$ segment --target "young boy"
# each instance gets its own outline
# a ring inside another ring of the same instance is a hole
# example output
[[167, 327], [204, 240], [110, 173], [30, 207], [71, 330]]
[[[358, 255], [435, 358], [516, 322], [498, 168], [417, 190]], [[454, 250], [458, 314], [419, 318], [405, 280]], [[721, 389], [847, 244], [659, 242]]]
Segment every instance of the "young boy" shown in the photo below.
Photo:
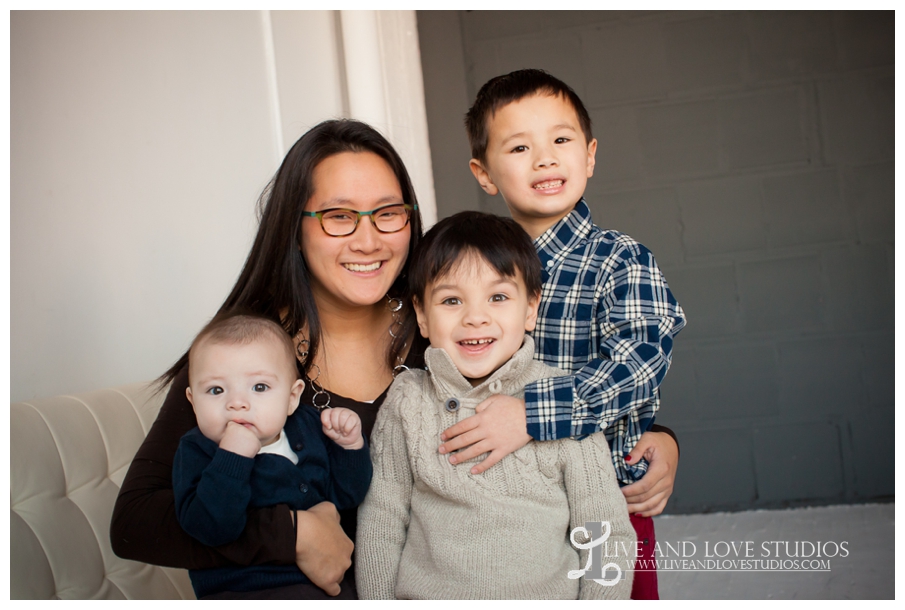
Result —
[[[369, 486], [372, 470], [358, 415], [347, 409], [327, 409], [320, 413], [310, 405], [298, 405], [304, 382], [299, 380], [293, 343], [280, 326], [267, 318], [226, 313], [217, 316], [198, 334], [189, 351], [189, 387], [185, 390], [199, 424], [182, 438], [174, 460], [173, 480], [177, 517], [184, 530], [205, 545], [216, 546], [233, 541], [245, 530], [247, 508], [287, 504], [294, 510], [306, 510], [325, 500], [334, 503], [338, 510], [355, 507], [363, 500]], [[259, 565], [189, 571], [197, 598], [228, 592], [248, 592], [311, 583], [295, 565]]]
[[[570, 376], [533, 382], [525, 390], [525, 403], [495, 416], [511, 421], [508, 414], [525, 408], [526, 422], [502, 446], [488, 440], [488, 429], [476, 430], [474, 421], [445, 432], [440, 452], [447, 453], [474, 444], [461, 454], [466, 458], [491, 450], [491, 458], [478, 471], [529, 439], [546, 440], [583, 436], [603, 429], [609, 441], [616, 473], [621, 485], [633, 484], [646, 473], [647, 463], [630, 455], [644, 432], [650, 432], [659, 403], [658, 389], [670, 363], [673, 338], [685, 326], [685, 317], [648, 249], [624, 234], [595, 227], [583, 194], [594, 169], [597, 141], [592, 137], [590, 118], [579, 97], [565, 84], [540, 70], [522, 70], [491, 79], [483, 86], [465, 120], [472, 151], [471, 170], [482, 188], [490, 195], [501, 194], [511, 214], [533, 240], [543, 266], [543, 292], [534, 336], [538, 359], [571, 372]], [[656, 572], [637, 573], [633, 599], [657, 598]], [[643, 552], [652, 553], [654, 541], [651, 517], [632, 514]], [[668, 496], [660, 501], [658, 513]]]
[[[579, 441], [569, 439], [528, 445], [501, 460], [497, 466], [481, 476], [456, 467], [437, 454], [435, 440], [450, 425], [474, 413], [475, 406], [493, 394], [523, 397], [525, 384], [566, 374], [534, 360], [534, 342], [525, 332], [534, 329], [540, 292], [540, 265], [530, 239], [514, 221], [476, 212], [463, 212], [436, 224], [416, 248], [408, 277], [420, 331], [431, 343], [424, 356], [428, 371], [410, 370], [398, 376], [381, 408], [371, 437], [374, 480], [360, 511], [355, 563], [358, 592], [363, 599], [477, 599], [502, 598], [556, 599], [627, 598], [631, 588], [630, 568], [635, 538], [611, 464], [606, 439], [600, 432]], [[612, 526], [604, 555], [615, 560], [626, 578], [605, 585], [568, 574], [587, 565], [588, 550], [579, 551], [570, 544], [570, 532], [588, 522], [605, 522]]]

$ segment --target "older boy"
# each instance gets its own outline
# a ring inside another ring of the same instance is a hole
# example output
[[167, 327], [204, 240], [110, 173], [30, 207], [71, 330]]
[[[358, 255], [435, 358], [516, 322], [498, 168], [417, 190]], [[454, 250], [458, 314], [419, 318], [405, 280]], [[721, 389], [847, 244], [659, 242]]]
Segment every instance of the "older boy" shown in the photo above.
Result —
[[[435, 440], [440, 431], [474, 412], [474, 407], [491, 394], [522, 397], [526, 384], [566, 374], [534, 359], [534, 342], [526, 333], [534, 328], [540, 291], [540, 265], [529, 237], [511, 220], [477, 212], [463, 212], [439, 222], [426, 234], [415, 251], [408, 278], [421, 334], [431, 341], [424, 357], [428, 370], [410, 370], [397, 377], [380, 412], [371, 438], [375, 478], [360, 510], [356, 554], [356, 577], [359, 594], [365, 599], [627, 599], [631, 586], [630, 564], [635, 538], [610, 460], [605, 436], [597, 432], [580, 441], [568, 439], [526, 445], [484, 474], [476, 475], [437, 458]], [[602, 553], [613, 560], [627, 578], [615, 578], [605, 584], [576, 577], [588, 561], [588, 551], [572, 547], [569, 533], [588, 522], [608, 522], [610, 536]]]
[[[217, 316], [198, 334], [189, 351], [189, 387], [185, 390], [199, 424], [182, 438], [174, 460], [173, 481], [177, 517], [184, 531], [210, 547], [232, 542], [244, 531], [248, 507], [287, 504], [295, 510], [306, 510], [325, 500], [334, 503], [338, 510], [357, 506], [366, 494], [371, 476], [371, 466], [358, 415], [347, 409], [328, 409], [320, 413], [309, 405], [298, 405], [304, 382], [298, 378], [295, 351], [288, 335], [273, 321], [257, 316], [226, 313]], [[196, 596], [234, 597], [267, 589], [280, 598], [279, 589], [295, 586], [314, 586], [295, 565], [260, 565], [189, 571]]]
[[[501, 194], [514, 218], [533, 239], [543, 267], [543, 289], [535, 336], [538, 359], [571, 372], [571, 376], [537, 381], [526, 388], [524, 404], [509, 397], [493, 397], [478, 409], [480, 416], [446, 430], [441, 454], [465, 448], [449, 458], [454, 463], [490, 451], [490, 457], [472, 471], [481, 471], [531, 438], [543, 440], [583, 436], [603, 429], [609, 441], [617, 477], [622, 485], [631, 485], [647, 472], [645, 459], [676, 445], [661, 436], [639, 445], [642, 435], [650, 432], [659, 403], [658, 389], [670, 363], [673, 338], [685, 324], [685, 317], [648, 249], [626, 235], [596, 228], [583, 197], [588, 178], [593, 175], [597, 142], [592, 136], [589, 115], [577, 95], [565, 84], [540, 70], [522, 70], [492, 79], [483, 86], [465, 120], [472, 149], [471, 170], [483, 189], [490, 195]], [[662, 511], [672, 487], [643, 495], [632, 519], [644, 551], [652, 552], [654, 542], [651, 515]], [[656, 573], [636, 574], [633, 598], [657, 598]], [[515, 425], [512, 415], [524, 410], [525, 418]]]

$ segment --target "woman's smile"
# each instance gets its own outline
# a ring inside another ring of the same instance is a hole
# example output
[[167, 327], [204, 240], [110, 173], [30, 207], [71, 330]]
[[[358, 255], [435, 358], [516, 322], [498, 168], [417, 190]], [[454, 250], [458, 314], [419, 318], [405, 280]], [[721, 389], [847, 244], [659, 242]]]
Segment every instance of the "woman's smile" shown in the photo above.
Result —
[[364, 273], [372, 272], [377, 270], [384, 264], [380, 261], [372, 263], [368, 264], [354, 263], [343, 263], [342, 265], [348, 270], [353, 272]]

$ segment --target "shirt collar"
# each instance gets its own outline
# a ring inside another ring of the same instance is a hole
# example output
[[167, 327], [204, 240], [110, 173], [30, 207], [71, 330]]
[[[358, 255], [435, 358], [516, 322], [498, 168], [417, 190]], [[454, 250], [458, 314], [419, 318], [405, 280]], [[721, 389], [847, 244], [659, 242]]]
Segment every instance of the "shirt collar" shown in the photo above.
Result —
[[562, 257], [577, 245], [590, 236], [593, 226], [590, 209], [582, 197], [571, 212], [551, 227], [543, 234], [535, 240], [534, 244], [538, 252], [542, 266], [545, 271], [553, 265], [549, 263], [558, 256]]
[[258, 453], [259, 454], [273, 454], [280, 455], [287, 458], [295, 464], [298, 464], [299, 459], [297, 455], [292, 449], [288, 440], [285, 427], [281, 432], [278, 440], [270, 445], [262, 446]]

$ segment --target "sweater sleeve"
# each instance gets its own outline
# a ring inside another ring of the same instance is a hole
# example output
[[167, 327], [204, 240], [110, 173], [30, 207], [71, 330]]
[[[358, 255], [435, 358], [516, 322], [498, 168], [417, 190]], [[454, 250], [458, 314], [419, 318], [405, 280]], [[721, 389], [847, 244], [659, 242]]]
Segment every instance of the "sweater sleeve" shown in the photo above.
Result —
[[324, 438], [330, 462], [331, 490], [328, 500], [334, 504], [338, 510], [345, 510], [355, 508], [362, 503], [368, 491], [372, 476], [372, 465], [367, 440], [361, 449], [345, 449], [328, 438]]
[[174, 459], [173, 481], [176, 512], [180, 524], [188, 534], [208, 546], [217, 546], [232, 542], [238, 538], [245, 529], [246, 513], [251, 497], [251, 475], [254, 464], [254, 459], [217, 448], [213, 442], [197, 437], [190, 433], [182, 439]]
[[286, 504], [249, 510], [245, 530], [236, 541], [219, 547], [207, 547], [184, 532], [176, 517], [172, 478], [174, 456], [181, 436], [197, 425], [192, 408], [185, 395], [185, 389], [188, 385], [187, 367], [175, 379], [155, 422], [132, 462], [121, 488], [114, 508], [110, 531], [112, 549], [118, 556], [151, 564], [191, 569], [201, 569], [234, 565], [294, 564], [296, 535], [292, 512]]
[[[601, 566], [614, 562], [621, 568], [623, 578], [614, 585], [608, 586], [581, 577], [579, 599], [629, 599], [631, 592], [636, 535], [630, 521], [627, 506], [619, 487], [611, 461], [608, 443], [603, 433], [596, 433], [580, 441], [570, 440], [560, 441], [565, 483], [570, 512], [570, 533], [577, 527], [584, 527], [587, 522], [609, 522], [610, 534], [605, 545], [601, 547]], [[587, 565], [589, 550], [583, 548], [580, 552], [580, 566], [582, 570]]]
[[395, 599], [397, 574], [410, 520], [410, 509], [413, 485], [413, 477], [398, 405], [404, 402], [401, 380], [396, 381], [380, 411], [371, 438], [371, 456], [373, 464], [373, 478], [366, 498], [359, 510], [356, 549], [356, 583], [360, 599]]

